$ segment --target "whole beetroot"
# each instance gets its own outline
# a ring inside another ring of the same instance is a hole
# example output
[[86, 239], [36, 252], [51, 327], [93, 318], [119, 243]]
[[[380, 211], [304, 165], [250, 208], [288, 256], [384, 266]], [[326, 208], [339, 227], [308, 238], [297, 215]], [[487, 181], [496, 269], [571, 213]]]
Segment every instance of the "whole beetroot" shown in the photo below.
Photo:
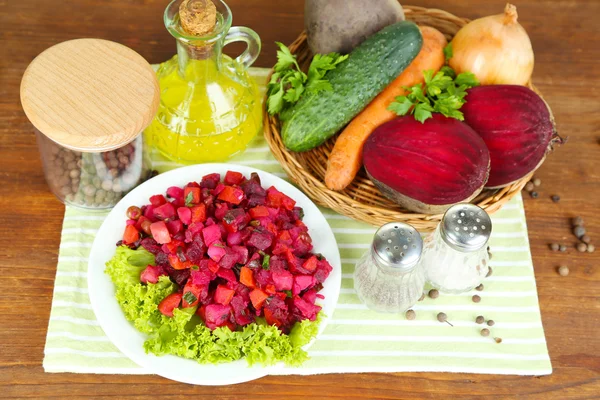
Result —
[[553, 144], [557, 142], [562, 143], [562, 139], [557, 135], [554, 122], [546, 104], [535, 92], [525, 86], [511, 85], [492, 85], [472, 88], [467, 91], [466, 104], [460, 109], [464, 113], [465, 121], [475, 132], [481, 136], [489, 150], [491, 159], [491, 164], [489, 177], [486, 187], [491, 188], [498, 188], [507, 186], [525, 176], [539, 167]]
[[422, 213], [439, 213], [445, 211], [452, 204], [469, 201], [479, 194], [487, 180], [490, 162], [489, 153], [482, 139], [466, 124], [455, 119], [435, 113], [431, 118], [422, 123], [415, 120], [413, 116], [400, 117], [382, 125], [373, 132], [365, 144], [363, 152], [364, 165], [370, 178], [385, 196], [409, 210]]

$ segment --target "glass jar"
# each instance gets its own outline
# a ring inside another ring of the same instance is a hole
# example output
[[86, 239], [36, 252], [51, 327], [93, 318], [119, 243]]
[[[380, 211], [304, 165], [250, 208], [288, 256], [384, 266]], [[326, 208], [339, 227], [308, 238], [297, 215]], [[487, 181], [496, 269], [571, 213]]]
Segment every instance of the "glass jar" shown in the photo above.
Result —
[[[203, 10], [208, 6], [216, 8], [215, 25], [211, 31], [201, 36], [190, 34], [182, 25], [180, 14], [181, 0], [175, 0], [165, 9], [164, 22], [169, 33], [176, 39], [177, 55], [159, 66], [157, 73], [161, 92], [160, 107], [154, 120], [144, 133], [151, 157], [157, 168], [172, 162], [183, 164], [224, 161], [235, 154], [242, 152], [250, 141], [262, 129], [262, 112], [261, 97], [256, 83], [248, 74], [247, 70], [259, 55], [261, 46], [260, 37], [252, 30], [245, 27], [232, 27], [232, 14], [226, 3], [219, 0], [192, 0], [182, 6], [199, 7]], [[241, 55], [234, 59], [222, 53], [224, 45], [238, 41], [247, 43], [247, 48]]]
[[456, 294], [470, 291], [481, 283], [488, 273], [489, 269], [489, 255], [487, 246], [492, 230], [492, 224], [489, 215], [481, 208], [472, 204], [457, 204], [448, 209], [433, 234], [426, 238], [425, 241], [422, 261], [428, 281], [433, 287], [443, 292]]
[[402, 223], [389, 223], [381, 227], [375, 234], [372, 246], [359, 260], [355, 266], [354, 279], [354, 288], [360, 300], [370, 309], [380, 312], [399, 313], [405, 311], [414, 305], [422, 295], [425, 282], [425, 274], [420, 261], [423, 243], [419, 233], [410, 225]]
[[158, 83], [154, 72], [149, 64], [139, 55], [130, 49], [117, 43], [96, 39], [78, 39], [61, 43], [46, 50], [33, 60], [24, 74], [21, 86], [21, 99], [24, 110], [34, 127], [46, 179], [51, 191], [65, 204], [87, 209], [105, 209], [113, 207], [125, 194], [150, 176], [143, 154], [143, 140], [141, 132], [151, 121], [158, 107], [159, 97]]

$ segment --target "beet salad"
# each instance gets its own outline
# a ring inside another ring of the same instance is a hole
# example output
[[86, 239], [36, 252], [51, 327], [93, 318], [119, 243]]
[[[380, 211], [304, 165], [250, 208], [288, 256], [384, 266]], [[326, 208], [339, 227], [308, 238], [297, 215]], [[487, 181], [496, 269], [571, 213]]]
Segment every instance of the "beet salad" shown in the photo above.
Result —
[[222, 180], [219, 174], [208, 174], [198, 182], [191, 182], [183, 187], [174, 186], [167, 189], [166, 195], [157, 194], [149, 198], [149, 204], [129, 207], [123, 239], [117, 243], [117, 252], [106, 268], [117, 289], [116, 296], [127, 318], [141, 331], [150, 335], [145, 344], [146, 350], [158, 355], [173, 354], [203, 362], [224, 362], [244, 358], [250, 363], [271, 364], [280, 360], [296, 366], [307, 358], [301, 347], [317, 335], [320, 306], [315, 303], [324, 297], [318, 293], [333, 268], [325, 258], [312, 252], [313, 245], [303, 218], [303, 209], [295, 206], [295, 201], [274, 187], [262, 188], [258, 173], [246, 178], [240, 172], [228, 171]]

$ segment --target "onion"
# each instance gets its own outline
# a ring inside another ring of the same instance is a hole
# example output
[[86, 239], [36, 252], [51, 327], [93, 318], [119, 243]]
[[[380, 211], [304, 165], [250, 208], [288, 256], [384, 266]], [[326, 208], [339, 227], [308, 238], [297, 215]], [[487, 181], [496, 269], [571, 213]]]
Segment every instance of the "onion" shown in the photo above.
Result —
[[529, 37], [524, 29], [517, 21], [517, 11], [515, 6], [507, 4], [503, 14], [495, 15], [473, 20], [462, 28], [456, 35], [452, 41], [453, 56], [448, 63], [457, 73], [472, 72], [477, 77], [482, 85], [505, 84], [526, 85], [531, 77], [534, 65], [534, 55]]

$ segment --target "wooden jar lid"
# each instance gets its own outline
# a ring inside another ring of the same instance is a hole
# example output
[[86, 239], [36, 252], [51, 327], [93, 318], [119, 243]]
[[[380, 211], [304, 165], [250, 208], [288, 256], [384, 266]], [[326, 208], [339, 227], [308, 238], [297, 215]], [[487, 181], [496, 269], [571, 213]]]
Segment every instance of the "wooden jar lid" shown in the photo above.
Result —
[[57, 44], [38, 55], [27, 68], [22, 79], [20, 92], [23, 109], [31, 122], [38, 130], [60, 145], [77, 151], [98, 152], [116, 149], [130, 142], [150, 124], [157, 110], [160, 99], [159, 85], [154, 71], [145, 59], [134, 51], [118, 43], [99, 39], [76, 39]]

